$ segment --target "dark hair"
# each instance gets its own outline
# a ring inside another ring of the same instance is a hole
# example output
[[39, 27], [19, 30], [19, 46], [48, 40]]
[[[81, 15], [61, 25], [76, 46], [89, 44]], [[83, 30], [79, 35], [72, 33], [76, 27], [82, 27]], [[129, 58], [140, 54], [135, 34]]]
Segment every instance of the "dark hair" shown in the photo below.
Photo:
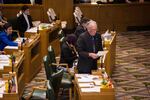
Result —
[[24, 11], [30, 8], [26, 5], [25, 5], [21, 7], [21, 10]]
[[77, 38], [74, 34], [69, 34], [68, 36], [67, 34], [66, 41], [70, 44], [76, 45], [74, 44], [76, 44]]
[[13, 26], [9, 23], [5, 23], [7, 24], [4, 24], [3, 29], [6, 30], [10, 27], [11, 27]]
[[88, 23], [86, 22], [90, 21], [90, 19], [86, 17], [83, 17], [81, 20], [81, 24]]

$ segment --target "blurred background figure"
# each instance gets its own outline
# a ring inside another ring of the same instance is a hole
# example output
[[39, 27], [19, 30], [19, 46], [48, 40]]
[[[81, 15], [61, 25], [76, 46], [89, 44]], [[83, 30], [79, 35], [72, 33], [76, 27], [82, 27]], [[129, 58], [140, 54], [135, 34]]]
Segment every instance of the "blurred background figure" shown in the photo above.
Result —
[[0, 10], [0, 31], [2, 31], [3, 27], [4, 24], [7, 23], [7, 19], [3, 16], [2, 12]]
[[1, 32], [0, 33], [0, 51], [3, 51], [6, 46], [16, 46], [21, 45], [17, 43], [12, 41], [12, 34], [13, 28], [12, 30], [12, 25], [8, 23], [7, 23], [3, 26], [4, 30]]
[[24, 32], [32, 27], [33, 27], [32, 21], [32, 17], [30, 15], [30, 11], [28, 6], [26, 5], [24, 5], [24, 7], [23, 5], [21, 9], [22, 13], [17, 19], [19, 32], [21, 37], [24, 37]]
[[75, 46], [77, 39], [75, 35], [73, 34], [69, 34], [68, 36], [67, 34], [66, 41], [65, 39], [63, 43], [62, 41], [61, 48], [61, 54], [60, 63], [67, 63], [70, 69], [73, 65], [74, 60], [78, 59], [77, 58], [77, 53], [75, 47]]
[[86, 25], [88, 21], [89, 21], [91, 20], [85, 17], [84, 16], [81, 20], [81, 24], [77, 26], [75, 31], [74, 34], [75, 34], [77, 38], [81, 35], [80, 34], [84, 33], [86, 30]]

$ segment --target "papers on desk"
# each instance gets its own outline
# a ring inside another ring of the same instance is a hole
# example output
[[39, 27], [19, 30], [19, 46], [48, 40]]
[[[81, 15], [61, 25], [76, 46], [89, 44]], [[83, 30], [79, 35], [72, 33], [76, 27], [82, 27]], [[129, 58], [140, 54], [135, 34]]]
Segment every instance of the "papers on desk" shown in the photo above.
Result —
[[99, 86], [95, 86], [91, 88], [81, 88], [81, 92], [100, 92], [100, 87]]
[[84, 82], [89, 83], [91, 83], [95, 80], [99, 80], [99, 76], [86, 74], [75, 74], [78, 79], [79, 84], [80, 83]]
[[94, 84], [92, 83], [79, 83], [79, 87], [83, 88], [84, 87], [94, 87]]
[[0, 55], [0, 61], [9, 60], [10, 55]]
[[25, 32], [32, 33], [37, 33], [37, 27], [33, 27], [29, 29]]
[[42, 22], [40, 21], [32, 21], [33, 26], [38, 27], [38, 25]]
[[102, 82], [102, 80], [94, 80], [94, 83], [96, 86], [100, 86]]
[[18, 48], [18, 46], [6, 46], [5, 49], [10, 49], [17, 50]]
[[5, 89], [5, 85], [4, 81], [0, 80], [0, 98], [3, 98], [3, 96]]
[[0, 70], [3, 70], [4, 68], [4, 66], [10, 66], [9, 59], [10, 55], [0, 55]]
[[14, 41], [18, 43], [20, 42], [23, 42], [23, 38], [25, 40], [28, 38], [19, 37], [21, 38], [18, 38]]

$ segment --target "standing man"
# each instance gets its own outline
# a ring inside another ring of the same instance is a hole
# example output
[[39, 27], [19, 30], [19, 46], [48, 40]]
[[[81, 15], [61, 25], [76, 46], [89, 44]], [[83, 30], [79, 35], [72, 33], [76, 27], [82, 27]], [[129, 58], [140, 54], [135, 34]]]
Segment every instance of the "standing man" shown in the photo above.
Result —
[[33, 27], [32, 20], [32, 19], [30, 15], [29, 7], [25, 5], [21, 8], [22, 13], [17, 19], [18, 23], [18, 27], [20, 34], [21, 37], [24, 37], [24, 32], [32, 27]]
[[79, 54], [79, 59], [77, 67], [78, 67], [78, 72], [81, 73], [91, 73], [91, 70], [96, 70], [97, 68], [97, 60], [98, 58], [97, 53], [98, 51], [102, 51], [103, 50], [102, 43], [101, 35], [98, 33], [97, 32], [97, 23], [95, 21], [91, 20], [87, 23], [86, 27], [87, 29], [87, 31], [83, 33], [79, 36], [79, 37], [77, 41], [77, 50]]

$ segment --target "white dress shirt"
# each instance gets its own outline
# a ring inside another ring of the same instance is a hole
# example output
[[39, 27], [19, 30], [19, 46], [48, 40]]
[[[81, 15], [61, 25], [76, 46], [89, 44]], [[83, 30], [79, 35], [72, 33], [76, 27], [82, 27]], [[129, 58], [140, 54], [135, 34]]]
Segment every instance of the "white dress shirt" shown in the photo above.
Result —
[[23, 13], [23, 15], [27, 23], [27, 29], [26, 30], [30, 29], [30, 27], [29, 20], [27, 15]]

